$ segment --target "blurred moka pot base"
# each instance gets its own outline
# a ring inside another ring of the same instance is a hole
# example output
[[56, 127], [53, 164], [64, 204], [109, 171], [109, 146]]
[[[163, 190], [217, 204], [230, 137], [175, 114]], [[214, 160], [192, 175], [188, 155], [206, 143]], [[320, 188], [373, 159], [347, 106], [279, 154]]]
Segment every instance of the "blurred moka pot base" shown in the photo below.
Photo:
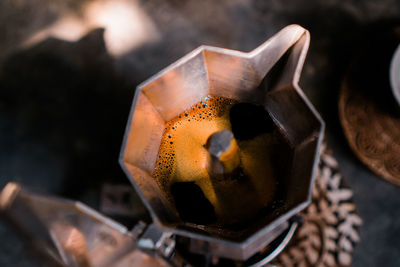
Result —
[[[309, 32], [297, 25], [290, 25], [249, 53], [214, 47], [201, 46], [137, 87], [120, 159], [121, 165], [151, 214], [154, 224], [188, 242], [187, 248], [194, 253], [204, 253], [237, 260], [245, 260], [264, 248], [280, 233], [289, 227], [289, 219], [307, 206], [311, 200], [311, 193], [324, 127], [323, 121], [298, 86], [298, 82], [309, 44]], [[237, 121], [248, 126], [239, 128], [242, 135], [250, 134], [252, 115], [245, 112], [253, 108], [264, 115], [253, 126], [265, 127], [264, 132], [250, 138], [239, 137], [232, 119], [232, 112], [239, 108]], [[190, 211], [190, 198], [196, 194], [197, 201], [202, 199], [205, 203], [193, 203], [192, 208], [203, 207], [197, 214], [205, 212], [204, 216], [194, 216], [195, 211]], [[213, 150], [219, 144], [225, 144], [229, 151], [239, 151], [226, 153], [222, 156]], [[218, 169], [210, 166], [219, 166], [225, 171], [216, 178], [211, 176], [218, 173]], [[206, 214], [207, 206], [211, 214]]]

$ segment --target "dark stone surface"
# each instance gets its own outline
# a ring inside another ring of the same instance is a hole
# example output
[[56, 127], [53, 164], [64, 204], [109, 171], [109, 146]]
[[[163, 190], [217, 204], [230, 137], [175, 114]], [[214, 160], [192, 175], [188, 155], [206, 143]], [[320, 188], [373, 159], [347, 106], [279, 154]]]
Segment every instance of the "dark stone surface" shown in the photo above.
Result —
[[[6, 0], [0, 3], [0, 187], [4, 186], [8, 181], [16, 181], [36, 191], [78, 199], [97, 208], [100, 185], [105, 181], [118, 183], [127, 182], [117, 163], [119, 149], [135, 86], [142, 81], [200, 45], [206, 44], [246, 51], [250, 51], [287, 24], [297, 23], [310, 30], [312, 41], [301, 82], [306, 94], [321, 113], [327, 124], [326, 139], [338, 160], [346, 180], [353, 189], [355, 201], [364, 224], [361, 230], [361, 242], [356, 248], [353, 266], [400, 266], [400, 188], [381, 179], [364, 167], [351, 152], [342, 133], [337, 114], [337, 96], [341, 80], [352, 58], [374, 32], [397, 25], [400, 18], [400, 5], [397, 0], [367, 1], [312, 0], [308, 1], [221, 0], [116, 1], [127, 3], [146, 16], [159, 38], [143, 43], [118, 57], [109, 55], [103, 36], [103, 30], [95, 28], [77, 41], [67, 41], [55, 38], [48, 38], [25, 48], [18, 48], [29, 36], [49, 26], [67, 14], [81, 15], [83, 6], [90, 1]], [[22, 244], [2, 222], [0, 226], [0, 266], [43, 266], [28, 254]]]

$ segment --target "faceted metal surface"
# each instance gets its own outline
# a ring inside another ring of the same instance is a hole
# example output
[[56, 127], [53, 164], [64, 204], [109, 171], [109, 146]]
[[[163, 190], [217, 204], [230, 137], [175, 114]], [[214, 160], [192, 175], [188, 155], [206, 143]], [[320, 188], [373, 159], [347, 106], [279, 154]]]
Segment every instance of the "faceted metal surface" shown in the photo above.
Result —
[[[208, 46], [202, 46], [182, 58], [138, 86], [132, 108], [120, 157], [120, 163], [150, 212], [154, 222], [178, 235], [190, 238], [195, 242], [206, 242], [212, 255], [243, 260], [247, 258], [265, 246], [268, 234], [310, 203], [313, 179], [324, 129], [324, 123], [303, 93], [298, 84], [299, 78], [309, 45], [309, 32], [297, 25], [291, 25], [284, 28], [270, 39], [249, 53]], [[166, 199], [151, 174], [154, 167], [164, 128], [164, 123], [190, 107], [209, 94], [231, 98], [243, 102], [250, 102], [263, 105], [272, 117], [294, 150], [294, 165], [289, 166], [291, 174], [284, 182], [286, 199], [272, 214], [254, 222], [248, 229], [237, 231], [221, 230], [206, 226], [201, 227], [207, 234], [199, 234], [197, 229], [184, 224], [179, 217], [175, 206]]]
[[[98, 267], [113, 266], [119, 267], [132, 266], [159, 266], [171, 266], [158, 256], [145, 253], [140, 244], [146, 241], [151, 244], [155, 243], [159, 247], [147, 248], [155, 250], [164, 245], [164, 241], [168, 237], [168, 233], [161, 232], [163, 239], [157, 236], [153, 238], [152, 234], [160, 232], [153, 226], [146, 228], [146, 224], [138, 223], [132, 231], [81, 203], [59, 198], [44, 196], [24, 191], [18, 184], [10, 183], [0, 192], [0, 212], [3, 217], [8, 220], [11, 226], [21, 234], [29, 248], [33, 248], [36, 252], [46, 256], [50, 264], [57, 266], [81, 267], [88, 266]], [[175, 244], [173, 243], [163, 249], [170, 254]], [[138, 238], [144, 231], [144, 239]]]

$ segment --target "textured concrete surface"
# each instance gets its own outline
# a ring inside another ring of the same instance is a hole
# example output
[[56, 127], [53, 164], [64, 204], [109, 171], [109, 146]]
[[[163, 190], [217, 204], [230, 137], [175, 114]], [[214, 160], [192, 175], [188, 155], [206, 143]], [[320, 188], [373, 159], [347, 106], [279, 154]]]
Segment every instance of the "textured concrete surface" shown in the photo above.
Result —
[[[400, 24], [400, 5], [397, 0], [367, 1], [314, 0], [310, 1], [234, 0], [212, 1], [181, 0], [155, 1], [116, 0], [111, 3], [103, 1], [5, 0], [0, 3], [0, 187], [10, 181], [16, 181], [36, 191], [64, 196], [83, 201], [97, 208], [100, 186], [105, 181], [118, 183], [127, 182], [117, 163], [119, 149], [135, 86], [142, 81], [200, 45], [205, 44], [247, 51], [251, 50], [287, 24], [297, 23], [310, 30], [312, 42], [301, 80], [301, 86], [327, 122], [327, 141], [338, 160], [346, 180], [353, 189], [355, 201], [364, 224], [361, 230], [361, 242], [356, 248], [353, 266], [400, 266], [400, 188], [390, 184], [374, 175], [353, 156], [342, 134], [337, 114], [337, 95], [343, 75], [352, 58], [373, 33]], [[2, 222], [0, 228], [0, 266], [43, 266], [26, 252], [26, 248]]]

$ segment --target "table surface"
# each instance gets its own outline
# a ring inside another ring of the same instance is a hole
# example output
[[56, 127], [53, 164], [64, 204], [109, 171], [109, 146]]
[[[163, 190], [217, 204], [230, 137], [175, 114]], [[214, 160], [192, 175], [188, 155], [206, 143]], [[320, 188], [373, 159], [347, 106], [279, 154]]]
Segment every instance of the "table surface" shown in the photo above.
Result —
[[[326, 122], [326, 141], [339, 162], [342, 173], [354, 192], [354, 199], [364, 223], [361, 229], [361, 241], [355, 250], [353, 266], [400, 266], [400, 188], [381, 179], [363, 166], [350, 150], [342, 132], [337, 113], [337, 97], [342, 78], [352, 58], [376, 29], [388, 29], [400, 21], [400, 5], [397, 0], [367, 1], [341, 1], [337, 0], [289, 1], [242, 0], [200, 1], [193, 0], [143, 1], [135, 0], [93, 1], [8, 0], [0, 3], [0, 187], [11, 181], [16, 181], [35, 191], [77, 199], [96, 207], [98, 206], [100, 187], [105, 182], [123, 183], [127, 180], [117, 164], [118, 154], [130, 106], [136, 85], [200, 45], [204, 44], [246, 51], [250, 51], [284, 26], [293, 23], [299, 24], [311, 31], [311, 44], [300, 84]], [[0, 223], [0, 266], [41, 266], [25, 251], [25, 247], [5, 225]]]

